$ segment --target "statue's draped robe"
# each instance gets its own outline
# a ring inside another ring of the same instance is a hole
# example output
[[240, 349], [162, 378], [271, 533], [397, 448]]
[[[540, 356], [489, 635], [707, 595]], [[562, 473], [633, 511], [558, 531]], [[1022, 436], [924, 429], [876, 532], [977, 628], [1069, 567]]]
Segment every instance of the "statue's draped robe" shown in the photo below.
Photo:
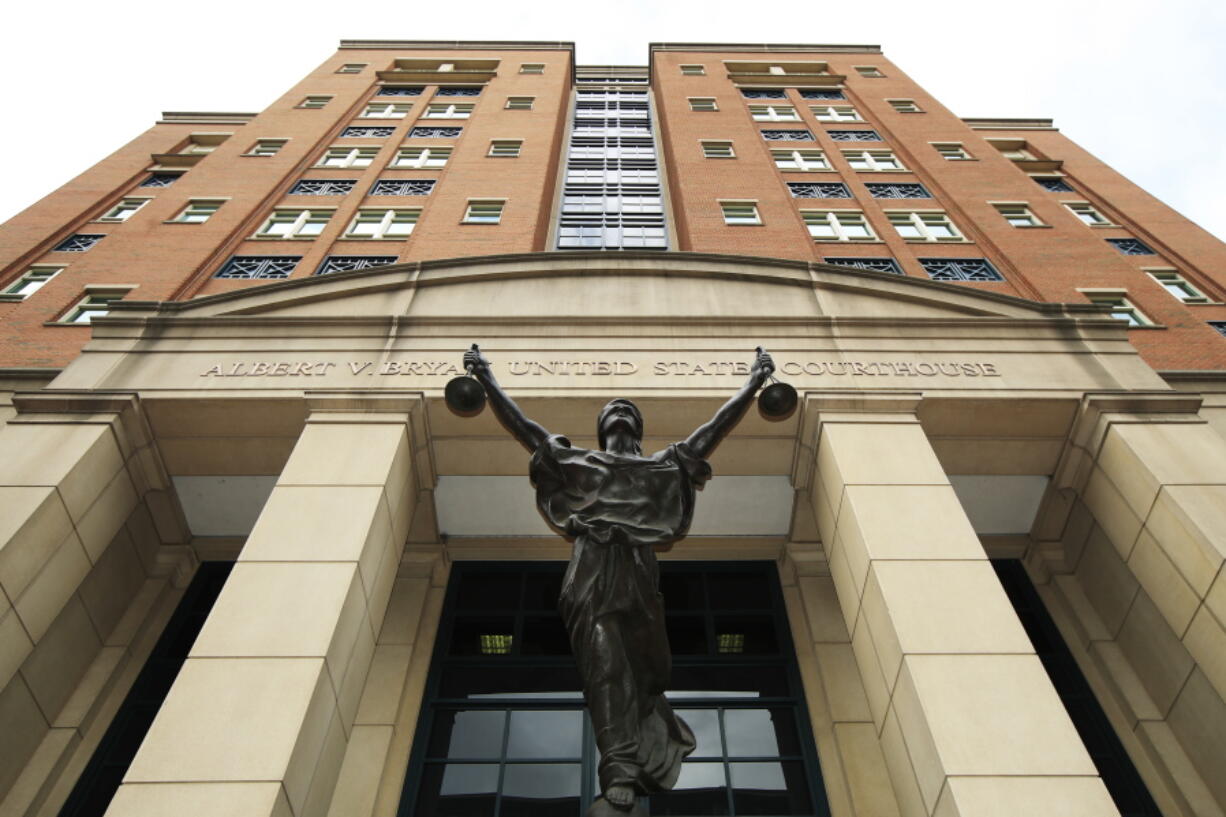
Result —
[[583, 682], [601, 756], [599, 771], [602, 791], [617, 783], [645, 792], [669, 789], [676, 782], [682, 759], [696, 748], [692, 731], [673, 712], [663, 695], [672, 669], [654, 549], [684, 537], [692, 518], [696, 490], [711, 476], [710, 465], [679, 442], [649, 457], [618, 455], [572, 447], [566, 438], [555, 434], [543, 442], [532, 457], [531, 472], [539, 509], [551, 524], [574, 539], [572, 556], [564, 579], [559, 605]]

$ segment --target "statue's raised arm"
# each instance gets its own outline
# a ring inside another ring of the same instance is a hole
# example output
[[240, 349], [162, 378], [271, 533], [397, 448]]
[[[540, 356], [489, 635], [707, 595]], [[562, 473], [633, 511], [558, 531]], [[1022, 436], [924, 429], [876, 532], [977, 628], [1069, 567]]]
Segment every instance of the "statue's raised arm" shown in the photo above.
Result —
[[770, 355], [765, 352], [762, 347], [757, 347], [755, 360], [751, 368], [750, 376], [742, 388], [717, 411], [713, 418], [698, 428], [687, 438], [686, 443], [692, 452], [697, 456], [704, 459], [708, 457], [721, 440], [732, 430], [744, 415], [758, 390], [768, 379], [775, 370], [775, 366]]
[[491, 370], [489, 362], [480, 352], [478, 345], [474, 343], [464, 356], [464, 365], [482, 385], [486, 391], [488, 399], [494, 413], [518, 441], [531, 451], [535, 451], [548, 436], [548, 432], [539, 424], [527, 417], [514, 401], [510, 399], [498, 383]]

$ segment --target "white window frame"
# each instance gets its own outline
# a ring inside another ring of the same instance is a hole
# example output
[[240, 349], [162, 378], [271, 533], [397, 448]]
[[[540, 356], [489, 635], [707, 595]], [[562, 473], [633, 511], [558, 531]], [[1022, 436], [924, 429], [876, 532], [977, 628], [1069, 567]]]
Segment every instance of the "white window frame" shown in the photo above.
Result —
[[819, 149], [771, 149], [770, 152], [775, 166], [780, 170], [786, 172], [828, 172], [834, 170], [823, 150]]
[[341, 74], [357, 74], [369, 66], [369, 63], [345, 63], [334, 73]]
[[263, 139], [258, 139], [243, 156], [249, 156], [268, 157], [276, 155], [288, 142], [288, 138], [267, 138]]
[[519, 74], [526, 74], [539, 75], [545, 72], [545, 63], [521, 63], [519, 69]]
[[128, 220], [152, 200], [152, 197], [124, 197], [113, 205], [102, 215], [98, 217], [95, 221], [117, 223], [124, 222]]
[[763, 224], [758, 207], [758, 202], [754, 200], [717, 200], [726, 226], [759, 226]]
[[698, 112], [714, 112], [719, 110], [716, 99], [712, 97], [686, 97], [691, 111]]
[[851, 167], [858, 172], [908, 172], [906, 167], [891, 149], [879, 149], [877, 150], [841, 150], [842, 155]]
[[370, 102], [356, 118], [361, 119], [400, 119], [405, 118], [412, 107], [412, 103], [396, 103]]
[[699, 64], [680, 64], [679, 69], [681, 74], [687, 76], [701, 76], [706, 74], [705, 65]]
[[1092, 303], [1112, 308], [1111, 317], [1128, 323], [1129, 328], [1146, 327], [1153, 326], [1154, 322], [1134, 303], [1127, 297], [1127, 290], [1078, 289]]
[[1174, 268], [1143, 268], [1146, 273], [1175, 299], [1187, 304], [1199, 304], [1212, 303], [1210, 298], [1190, 282]]
[[535, 96], [508, 96], [504, 108], [505, 110], [533, 110], [535, 101]]
[[475, 107], [475, 103], [443, 103], [433, 102], [428, 104], [420, 119], [469, 119]]
[[1030, 208], [1027, 202], [989, 202], [1005, 220], [1009, 224], [1016, 228], [1030, 228], [1047, 226]]
[[1084, 224], [1089, 227], [1117, 227], [1117, 225], [1097, 208], [1086, 201], [1061, 201], [1062, 205]]
[[506, 199], [468, 199], [464, 215], [461, 224], [478, 224], [495, 225], [501, 223], [501, 219], [505, 211]]
[[300, 109], [309, 109], [315, 110], [325, 108], [333, 98], [333, 95], [306, 95], [296, 107]]
[[794, 106], [787, 104], [778, 105], [774, 104], [749, 104], [748, 108], [752, 118], [756, 122], [797, 122], [802, 121], [799, 113]]
[[167, 223], [199, 224], [207, 222], [228, 199], [220, 198], [199, 198], [197, 199], [189, 199], [188, 203], [171, 219]]
[[[876, 242], [880, 241], [863, 211], [855, 210], [801, 210], [800, 212], [810, 236], [815, 242], [832, 242], [855, 243]], [[849, 227], [862, 228], [866, 234], [860, 235], [848, 231]], [[823, 225], [829, 230], [830, 235], [820, 234], [814, 230]]]
[[[421, 208], [360, 208], [354, 216], [342, 238], [356, 240], [407, 240], [414, 230], [421, 216]], [[356, 231], [359, 225], [371, 224], [378, 225], [369, 233]]]
[[[966, 243], [966, 239], [958, 229], [946, 212], [937, 210], [886, 210], [885, 214], [896, 231], [906, 242], [939, 243]], [[952, 235], [940, 235], [929, 228], [936, 225], [949, 229]], [[901, 224], [907, 226], [916, 231], [919, 235], [909, 236], [898, 229]]]
[[[257, 239], [290, 240], [314, 240], [325, 230], [336, 208], [292, 208], [284, 207], [274, 209], [261, 225], [253, 237]], [[288, 230], [275, 232], [271, 231], [273, 225], [289, 224]], [[287, 217], [293, 215], [292, 220]]]
[[33, 265], [1, 292], [7, 301], [25, 300], [44, 286], [64, 269], [66, 265]]
[[852, 67], [861, 77], [868, 78], [884, 78], [885, 76], [877, 66], [869, 65], [858, 65]]
[[[369, 167], [376, 158], [380, 148], [372, 146], [331, 146], [326, 149], [314, 166], [319, 167], [345, 168], [354, 167]], [[329, 162], [333, 158], [340, 159], [340, 162]]]
[[930, 142], [934, 149], [943, 159], [950, 161], [963, 161], [974, 160], [974, 158], [965, 148], [962, 142]]
[[519, 158], [522, 150], [523, 140], [519, 139], [495, 139], [491, 141], [487, 156], [497, 158]]
[[865, 121], [854, 107], [850, 105], [809, 105], [810, 111], [819, 122], [861, 122]]
[[711, 159], [734, 159], [736, 156], [732, 141], [728, 140], [700, 140], [701, 148], [704, 158]]
[[[388, 167], [399, 168], [440, 168], [445, 166], [451, 157], [453, 148], [447, 147], [431, 147], [411, 145], [397, 147], [397, 151]], [[410, 157], [410, 152], [417, 152], [417, 157]]]
[[111, 302], [121, 299], [135, 287], [131, 286], [109, 286], [87, 285], [85, 289], [85, 294], [66, 310], [56, 322], [67, 325], [90, 325], [93, 318], [109, 315], [109, 306]]
[[913, 99], [886, 99], [895, 112], [902, 113], [925, 113]]

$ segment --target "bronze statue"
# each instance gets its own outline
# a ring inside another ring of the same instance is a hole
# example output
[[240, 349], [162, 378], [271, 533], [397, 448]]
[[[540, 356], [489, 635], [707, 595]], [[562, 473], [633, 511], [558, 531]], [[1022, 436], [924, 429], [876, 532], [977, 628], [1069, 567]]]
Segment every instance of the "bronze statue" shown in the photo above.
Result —
[[599, 778], [603, 797], [594, 801], [589, 816], [619, 812], [628, 817], [638, 813], [635, 796], [673, 788], [684, 757], [696, 748], [690, 728], [674, 714], [664, 696], [672, 667], [654, 549], [684, 538], [693, 516], [695, 493], [712, 474], [706, 458], [742, 417], [758, 391], [775, 369], [771, 357], [759, 348], [746, 385], [688, 438], [647, 457], [642, 454], [643, 420], [638, 408], [628, 399], [613, 399], [603, 408], [596, 423], [600, 451], [578, 448], [529, 419], [500, 387], [476, 344], [464, 355], [464, 364], [484, 387], [495, 415], [532, 454], [530, 472], [539, 509], [550, 525], [574, 541], [572, 555], [563, 582], [559, 604], [579, 670], [600, 753]]

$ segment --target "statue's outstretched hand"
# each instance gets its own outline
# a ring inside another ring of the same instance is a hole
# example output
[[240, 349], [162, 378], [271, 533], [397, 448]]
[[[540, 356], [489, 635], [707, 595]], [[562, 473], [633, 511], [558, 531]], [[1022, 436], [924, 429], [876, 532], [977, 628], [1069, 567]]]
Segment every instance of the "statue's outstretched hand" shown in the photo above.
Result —
[[757, 354], [754, 363], [751, 368], [751, 376], [759, 385], [765, 382], [774, 372], [776, 368], [772, 358], [760, 345], [756, 350]]
[[477, 344], [475, 343], [465, 352], [463, 360], [464, 367], [476, 374], [489, 371], [489, 362], [481, 353]]

